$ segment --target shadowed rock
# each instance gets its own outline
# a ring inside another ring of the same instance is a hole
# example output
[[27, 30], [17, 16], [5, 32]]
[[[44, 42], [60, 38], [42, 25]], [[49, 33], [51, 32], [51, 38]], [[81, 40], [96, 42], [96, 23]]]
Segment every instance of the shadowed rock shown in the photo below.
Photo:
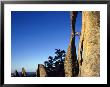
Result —
[[15, 77], [19, 77], [19, 74], [17, 70], [15, 70], [14, 75]]

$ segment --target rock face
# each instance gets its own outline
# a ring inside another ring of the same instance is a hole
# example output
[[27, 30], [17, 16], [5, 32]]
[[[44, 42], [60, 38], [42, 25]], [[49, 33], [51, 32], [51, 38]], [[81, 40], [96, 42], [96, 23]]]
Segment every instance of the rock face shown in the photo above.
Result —
[[46, 69], [45, 68], [43, 64], [38, 64], [37, 77], [47, 77]]
[[82, 14], [82, 29], [80, 38], [79, 47], [78, 54], [79, 70], [79, 76], [86, 77], [95, 77], [93, 76], [97, 77], [100, 76], [100, 12], [98, 11], [83, 11]]
[[65, 73], [65, 77], [71, 77], [75, 76], [76, 73], [75, 72], [76, 64], [77, 60], [76, 53], [75, 40], [75, 26], [77, 14], [77, 11], [73, 11], [75, 12], [71, 12], [71, 18], [72, 24], [71, 22], [72, 26], [72, 30], [71, 34], [70, 41], [67, 52], [65, 59], [64, 66]]

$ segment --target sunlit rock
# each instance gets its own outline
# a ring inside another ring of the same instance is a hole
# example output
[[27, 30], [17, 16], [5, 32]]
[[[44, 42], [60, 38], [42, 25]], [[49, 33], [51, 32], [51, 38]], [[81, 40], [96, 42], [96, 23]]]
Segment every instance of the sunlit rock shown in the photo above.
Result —
[[43, 64], [38, 64], [37, 75], [37, 77], [47, 77], [46, 69], [45, 68]]
[[92, 77], [96, 76], [94, 77], [100, 76], [100, 12], [98, 11], [83, 11], [82, 14], [82, 29], [80, 38], [79, 47], [78, 54], [79, 70], [79, 76], [86, 77], [84, 76], [89, 77], [87, 76]]
[[[72, 13], [71, 11], [71, 22], [72, 26], [71, 24], [72, 28], [71, 34], [70, 41], [67, 52], [65, 59], [64, 66], [65, 73], [65, 77], [71, 77], [76, 76], [76, 68], [77, 58], [76, 53], [75, 40], [75, 26], [77, 14], [77, 11], [73, 11]], [[78, 34], [77, 32], [76, 34]]]
[[26, 75], [26, 71], [24, 67], [22, 69], [22, 76], [25, 77]]

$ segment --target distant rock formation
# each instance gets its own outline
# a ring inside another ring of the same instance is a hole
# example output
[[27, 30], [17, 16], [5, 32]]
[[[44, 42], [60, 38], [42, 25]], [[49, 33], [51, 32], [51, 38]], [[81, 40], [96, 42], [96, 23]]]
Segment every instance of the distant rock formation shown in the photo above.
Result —
[[13, 76], [18, 77], [20, 76], [17, 70], [16, 69]]
[[24, 78], [26, 75], [26, 71], [24, 67], [22, 69], [22, 74], [21, 74]]
[[67, 52], [65, 59], [64, 66], [65, 73], [65, 77], [71, 77], [76, 76], [76, 71], [77, 67], [76, 69], [77, 63], [76, 65], [77, 61], [76, 51], [75, 42], [75, 26], [77, 14], [78, 12], [77, 11], [73, 11], [72, 13], [71, 11], [71, 18], [72, 24], [71, 22], [72, 26], [72, 30], [71, 34], [70, 41]]
[[78, 54], [79, 70], [79, 76], [86, 77], [92, 77], [96, 76], [94, 77], [100, 76], [100, 12], [98, 11], [83, 11], [82, 14], [82, 29], [80, 38], [79, 47]]
[[46, 69], [45, 68], [43, 64], [38, 64], [37, 75], [37, 77], [47, 77]]

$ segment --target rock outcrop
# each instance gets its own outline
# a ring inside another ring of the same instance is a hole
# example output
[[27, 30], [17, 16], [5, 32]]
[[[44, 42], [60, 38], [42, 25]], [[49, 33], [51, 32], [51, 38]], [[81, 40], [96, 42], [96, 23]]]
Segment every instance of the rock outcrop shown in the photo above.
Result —
[[16, 69], [13, 76], [15, 77], [19, 77], [20, 76], [17, 70]]
[[98, 11], [83, 11], [82, 14], [82, 29], [80, 38], [79, 47], [78, 54], [79, 70], [79, 76], [86, 77], [96, 77], [100, 76], [100, 12]]
[[75, 73], [77, 59], [76, 54], [75, 40], [75, 26], [77, 14], [77, 11], [73, 11], [72, 13], [71, 11], [71, 18], [72, 24], [71, 22], [72, 26], [72, 29], [71, 34], [70, 41], [67, 52], [65, 59], [64, 66], [65, 73], [65, 77], [71, 77], [76, 76], [76, 71]]
[[20, 74], [24, 77], [26, 77], [26, 71], [24, 67], [22, 69], [22, 74]]
[[37, 75], [37, 77], [47, 77], [46, 69], [45, 68], [43, 64], [38, 64]]

